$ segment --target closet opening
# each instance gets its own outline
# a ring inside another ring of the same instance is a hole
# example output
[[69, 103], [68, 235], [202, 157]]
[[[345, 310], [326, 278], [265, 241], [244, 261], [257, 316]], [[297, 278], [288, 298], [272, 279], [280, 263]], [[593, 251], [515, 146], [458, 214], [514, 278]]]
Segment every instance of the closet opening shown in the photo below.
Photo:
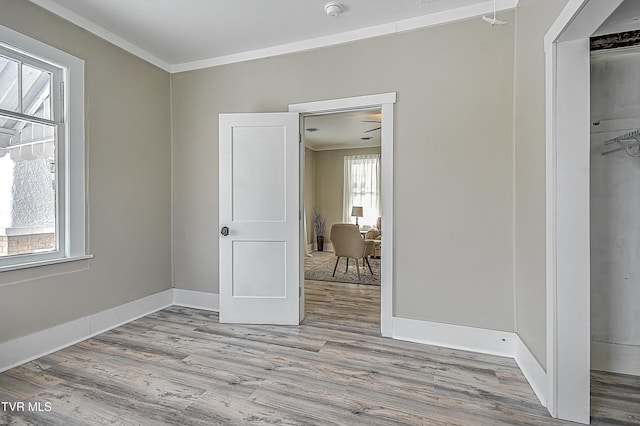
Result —
[[[640, 297], [640, 224], [638, 220], [640, 209], [640, 192], [637, 187], [640, 180], [640, 30], [592, 36], [590, 42], [591, 85], [590, 178], [590, 279], [591, 393], [592, 418], [603, 418], [606, 406], [630, 404], [629, 394], [640, 395]], [[640, 400], [635, 398], [635, 406], [629, 405], [628, 410], [637, 410]]]

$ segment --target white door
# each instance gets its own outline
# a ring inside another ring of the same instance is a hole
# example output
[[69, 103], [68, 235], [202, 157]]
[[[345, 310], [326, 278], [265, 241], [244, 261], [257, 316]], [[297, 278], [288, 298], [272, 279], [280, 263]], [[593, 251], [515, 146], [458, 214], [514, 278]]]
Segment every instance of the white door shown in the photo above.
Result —
[[299, 324], [300, 255], [299, 118], [298, 113], [267, 113], [263, 114], [219, 114], [219, 223], [220, 239], [219, 247], [220, 323], [278, 324]]

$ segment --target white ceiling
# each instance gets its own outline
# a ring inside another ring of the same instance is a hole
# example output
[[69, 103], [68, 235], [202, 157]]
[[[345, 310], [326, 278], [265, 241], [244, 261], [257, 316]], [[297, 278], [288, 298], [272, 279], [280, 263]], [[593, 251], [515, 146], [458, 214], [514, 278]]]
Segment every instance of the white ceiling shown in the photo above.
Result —
[[[375, 110], [357, 111], [308, 116], [304, 120], [304, 140], [305, 146], [315, 151], [339, 149], [373, 147], [381, 145], [381, 129], [381, 109], [373, 109]], [[370, 138], [365, 141], [361, 138]], [[313, 131], [309, 129], [318, 129]]]
[[[336, 18], [327, 17], [324, 10], [325, 0], [30, 0], [37, 4], [169, 71], [176, 71], [233, 62], [252, 56], [247, 53], [287, 46], [286, 51], [301, 50], [402, 31], [475, 16], [492, 12], [493, 0], [341, 0], [344, 12]], [[519, 0], [496, 0], [498, 10], [514, 8]], [[263, 56], [272, 56], [273, 52], [264, 52]], [[196, 63], [210, 61], [200, 66]]]
[[602, 35], [615, 33], [640, 29], [640, 1], [636, 0], [625, 0], [601, 26], [596, 32], [595, 35]]

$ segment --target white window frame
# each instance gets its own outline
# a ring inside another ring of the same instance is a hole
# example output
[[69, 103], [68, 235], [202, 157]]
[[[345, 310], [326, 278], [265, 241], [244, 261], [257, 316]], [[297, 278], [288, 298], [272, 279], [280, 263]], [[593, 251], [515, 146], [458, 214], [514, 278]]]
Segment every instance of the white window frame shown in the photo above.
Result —
[[[344, 157], [344, 178], [343, 201], [343, 221], [347, 223], [353, 223], [354, 219], [351, 215], [351, 211], [353, 204], [354, 193], [350, 184], [352, 180], [351, 172], [354, 166], [354, 163], [364, 160], [376, 160], [378, 165], [377, 170], [376, 194], [377, 210], [376, 214], [372, 215], [370, 219], [376, 219], [380, 216], [381, 210], [381, 169], [380, 165], [381, 159], [381, 154], [362, 154], [358, 155], [350, 155]], [[363, 224], [372, 225], [371, 220], [366, 223], [360, 223], [361, 227]]]
[[[59, 242], [57, 250], [53, 252], [9, 256], [0, 259], [0, 272], [31, 267], [90, 258], [86, 253], [85, 196], [85, 140], [84, 117], [84, 61], [74, 56], [0, 25], [0, 46], [14, 51], [23, 56], [32, 57], [40, 61], [62, 69], [62, 88], [54, 86], [51, 91], [62, 90], [60, 110], [62, 117], [58, 119], [57, 152], [56, 160], [57, 168], [57, 188], [59, 205], [56, 214], [56, 231]], [[53, 94], [52, 101], [56, 102]]]

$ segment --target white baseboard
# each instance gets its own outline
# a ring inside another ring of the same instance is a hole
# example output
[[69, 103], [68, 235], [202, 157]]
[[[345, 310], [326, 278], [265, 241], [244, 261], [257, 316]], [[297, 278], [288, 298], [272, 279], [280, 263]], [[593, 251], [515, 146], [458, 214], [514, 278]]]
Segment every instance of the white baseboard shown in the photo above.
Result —
[[0, 343], [0, 372], [4, 371], [64, 348], [149, 314], [173, 305], [189, 307], [214, 311], [219, 311], [219, 296], [216, 294], [178, 289], [169, 289], [164, 291], [103, 311], [10, 341]]
[[218, 294], [195, 291], [180, 289], [174, 289], [174, 304], [180, 306], [219, 312], [219, 296]]
[[523, 373], [542, 405], [546, 407], [547, 397], [547, 377], [545, 371], [536, 360], [526, 346], [515, 333], [491, 330], [471, 327], [438, 323], [394, 317], [392, 337], [396, 339], [474, 352], [513, 358]]
[[626, 345], [591, 341], [591, 368], [597, 370], [621, 374], [640, 375], [640, 346]]
[[545, 407], [547, 406], [547, 375], [546, 373], [521, 339], [516, 334], [515, 353], [514, 358], [542, 405]]
[[[7, 342], [0, 343], [0, 372], [4, 371], [79, 342], [164, 308], [175, 305], [215, 311], [219, 311], [219, 294], [177, 289], [170, 289], [119, 306]], [[523, 343], [515, 333], [393, 317], [392, 323], [392, 337], [396, 339], [457, 349], [514, 358], [543, 405], [546, 406], [546, 374]], [[591, 349], [607, 354], [607, 358], [614, 361], [612, 365], [625, 367], [615, 370], [607, 369], [594, 365], [593, 368], [629, 374], [640, 374], [640, 348], [631, 346], [599, 344], [593, 341]]]
[[0, 372], [4, 371], [79, 342], [154, 312], [165, 308], [173, 304], [173, 288], [131, 302], [72, 321], [10, 341], [0, 343]]
[[463, 326], [408, 319], [393, 317], [392, 338], [445, 347], [513, 358], [515, 351], [515, 333], [499, 331]]

